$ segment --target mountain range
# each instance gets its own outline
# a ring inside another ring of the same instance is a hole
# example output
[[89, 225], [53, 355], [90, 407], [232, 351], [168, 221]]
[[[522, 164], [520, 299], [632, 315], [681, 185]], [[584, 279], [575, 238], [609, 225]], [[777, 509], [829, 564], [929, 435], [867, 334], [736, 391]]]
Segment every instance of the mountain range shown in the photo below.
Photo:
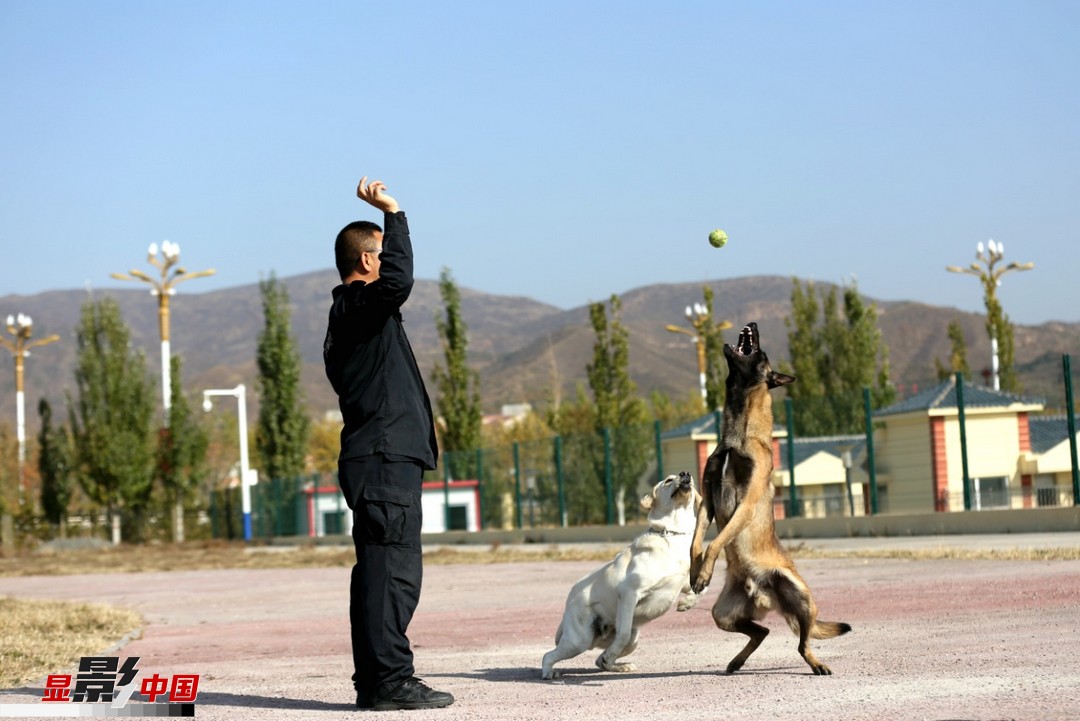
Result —
[[[497, 413], [503, 404], [529, 402], [541, 407], [555, 397], [572, 398], [578, 384], [584, 384], [595, 338], [586, 306], [565, 310], [524, 297], [495, 295], [460, 287], [461, 313], [468, 328], [470, 364], [479, 371], [484, 412]], [[61, 341], [35, 349], [26, 363], [26, 416], [29, 434], [38, 427], [38, 398], [47, 397], [60, 417], [66, 417], [65, 392], [74, 392], [75, 328], [83, 302], [109, 295], [117, 300], [135, 346], [146, 350], [148, 373], [160, 386], [160, 342], [156, 300], [145, 287], [101, 290], [66, 290], [0, 297], [0, 317], [23, 312], [33, 317], [34, 338], [59, 333]], [[258, 283], [203, 293], [179, 293], [171, 298], [171, 351], [183, 359], [183, 386], [189, 393], [246, 383], [253, 414], [257, 406], [255, 353], [263, 317]], [[621, 294], [621, 321], [630, 335], [630, 372], [643, 396], [656, 389], [680, 399], [697, 390], [697, 363], [692, 338], [665, 330], [668, 323], [688, 328], [684, 307], [703, 300], [703, 282], [649, 285]], [[984, 315], [910, 301], [880, 301], [865, 297], [876, 306], [894, 380], [903, 396], [935, 382], [934, 359], [947, 362], [950, 349], [946, 326], [955, 319], [963, 328], [970, 365], [977, 375], [991, 363]], [[333, 269], [282, 278], [290, 299], [292, 328], [302, 359], [302, 383], [308, 409], [314, 418], [336, 409], [336, 400], [324, 376], [321, 353], [331, 289], [339, 282]], [[730, 320], [735, 327], [756, 320], [774, 366], [788, 358], [786, 317], [790, 314], [791, 277], [755, 276], [711, 281], [717, 318]], [[1053, 408], [1064, 406], [1061, 354], [1080, 352], [1080, 323], [1052, 322], [1015, 328], [1017, 365], [1026, 395], [1044, 398]], [[434, 318], [444, 312], [437, 281], [418, 279], [403, 312], [405, 326], [434, 402], [432, 370], [443, 358]], [[0, 423], [15, 421], [14, 370], [0, 376]], [[730, 330], [725, 340], [732, 342], [737, 331]]]

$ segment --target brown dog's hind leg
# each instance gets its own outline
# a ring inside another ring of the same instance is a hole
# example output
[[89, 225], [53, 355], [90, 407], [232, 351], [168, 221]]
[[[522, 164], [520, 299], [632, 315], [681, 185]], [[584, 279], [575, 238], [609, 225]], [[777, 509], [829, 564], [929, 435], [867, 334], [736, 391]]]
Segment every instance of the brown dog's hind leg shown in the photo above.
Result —
[[750, 640], [740, 653], [729, 662], [726, 671], [730, 674], [740, 669], [748, 658], [761, 644], [769, 633], [769, 629], [752, 621], [756, 605], [747, 590], [745, 580], [736, 575], [729, 575], [720, 596], [712, 609], [712, 615], [715, 623], [722, 630], [749, 635]]
[[773, 576], [774, 591], [782, 612], [799, 637], [798, 652], [816, 675], [831, 675], [831, 669], [817, 659], [809, 645], [810, 635], [816, 620], [817, 610], [809, 591], [802, 579], [796, 574], [791, 575], [778, 571]]
[[748, 658], [761, 644], [770, 632], [768, 628], [748, 619], [744, 619], [736, 622], [724, 630], [742, 633], [750, 637], [747, 644], [739, 654], [730, 661], [726, 669], [727, 673], [731, 674], [740, 669]]

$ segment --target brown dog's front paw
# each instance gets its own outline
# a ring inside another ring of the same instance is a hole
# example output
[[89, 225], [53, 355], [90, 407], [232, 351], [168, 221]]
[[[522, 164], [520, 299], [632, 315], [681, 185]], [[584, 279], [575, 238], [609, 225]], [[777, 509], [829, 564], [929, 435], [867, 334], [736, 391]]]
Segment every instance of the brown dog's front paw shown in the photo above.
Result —
[[691, 582], [691, 588], [695, 594], [701, 594], [708, 588], [714, 570], [706, 561], [706, 554], [702, 553], [691, 558], [690, 578]]
[[711, 573], [702, 570], [694, 579], [692, 583], [692, 589], [696, 595], [704, 593], [707, 589], [711, 580]]

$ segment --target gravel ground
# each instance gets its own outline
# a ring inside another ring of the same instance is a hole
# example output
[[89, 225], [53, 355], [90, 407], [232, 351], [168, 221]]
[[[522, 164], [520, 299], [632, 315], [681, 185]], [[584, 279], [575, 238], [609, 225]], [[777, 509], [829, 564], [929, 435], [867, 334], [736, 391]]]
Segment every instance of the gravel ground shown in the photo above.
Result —
[[[817, 654], [835, 675], [815, 678], [796, 652], [797, 641], [777, 615], [766, 620], [773, 632], [737, 675], [723, 674], [727, 662], [741, 649], [745, 638], [716, 630], [709, 613], [718, 585], [689, 613], [672, 612], [643, 628], [632, 674], [603, 673], [593, 666], [595, 651], [558, 664], [563, 676], [557, 681], [540, 680], [540, 659], [551, 647], [568, 589], [597, 562], [430, 565], [425, 571], [424, 593], [411, 630], [419, 675], [434, 687], [454, 693], [458, 702], [442, 710], [407, 712], [408, 719], [563, 719], [608, 721], [700, 718], [839, 719], [1072, 719], [1080, 717], [1080, 561], [1051, 562], [865, 559], [804, 559], [797, 564], [814, 593], [823, 620], [848, 621], [855, 629], [845, 637], [813, 643]], [[139, 656], [141, 675], [201, 674], [196, 719], [354, 719], [347, 609], [348, 568], [291, 570], [231, 570], [0, 579], [0, 594], [22, 597], [96, 601], [136, 608], [147, 621], [141, 637], [112, 652], [120, 657]], [[9, 704], [40, 704], [44, 679], [26, 688], [0, 691], [0, 717]], [[1049, 534], [1049, 541], [1011, 535], [1012, 547], [1069, 546], [1080, 543], [1080, 534]], [[978, 546], [970, 537], [947, 537], [940, 542], [912, 538], [914, 544]]]

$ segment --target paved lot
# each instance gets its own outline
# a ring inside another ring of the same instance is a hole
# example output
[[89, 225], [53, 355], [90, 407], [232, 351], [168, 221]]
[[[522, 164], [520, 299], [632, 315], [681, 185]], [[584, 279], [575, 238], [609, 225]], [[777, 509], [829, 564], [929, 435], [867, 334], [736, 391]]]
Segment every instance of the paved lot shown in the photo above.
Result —
[[[722, 670], [743, 645], [743, 638], [716, 630], [708, 613], [715, 589], [692, 612], [668, 614], [645, 628], [634, 659], [639, 670], [628, 674], [601, 673], [592, 665], [596, 651], [560, 664], [565, 676], [552, 683], [539, 679], [539, 659], [551, 648], [567, 591], [595, 562], [428, 566], [424, 594], [411, 631], [420, 675], [435, 687], [453, 692], [459, 701], [445, 710], [406, 713], [408, 719], [495, 719], [656, 720], [696, 718], [847, 719], [1072, 719], [1080, 717], [1080, 561], [1047, 562], [860, 559], [807, 560], [798, 564], [814, 593], [823, 619], [849, 622], [855, 630], [842, 638], [814, 643], [819, 657], [833, 668], [834, 677], [814, 677], [796, 653], [796, 640], [776, 616], [767, 620], [773, 632], [740, 673], [728, 677]], [[142, 674], [200, 673], [197, 719], [355, 719], [348, 679], [351, 669], [346, 610], [348, 569], [214, 571], [0, 579], [0, 593], [21, 597], [88, 600], [135, 607], [147, 621], [141, 637], [114, 651], [118, 656], [139, 656]], [[816, 541], [807, 545], [908, 544], [924, 547], [986, 545], [997, 548], [1080, 545], [1080, 533], [1023, 536]], [[40, 704], [41, 682], [27, 688], [0, 692], [0, 704]]]

